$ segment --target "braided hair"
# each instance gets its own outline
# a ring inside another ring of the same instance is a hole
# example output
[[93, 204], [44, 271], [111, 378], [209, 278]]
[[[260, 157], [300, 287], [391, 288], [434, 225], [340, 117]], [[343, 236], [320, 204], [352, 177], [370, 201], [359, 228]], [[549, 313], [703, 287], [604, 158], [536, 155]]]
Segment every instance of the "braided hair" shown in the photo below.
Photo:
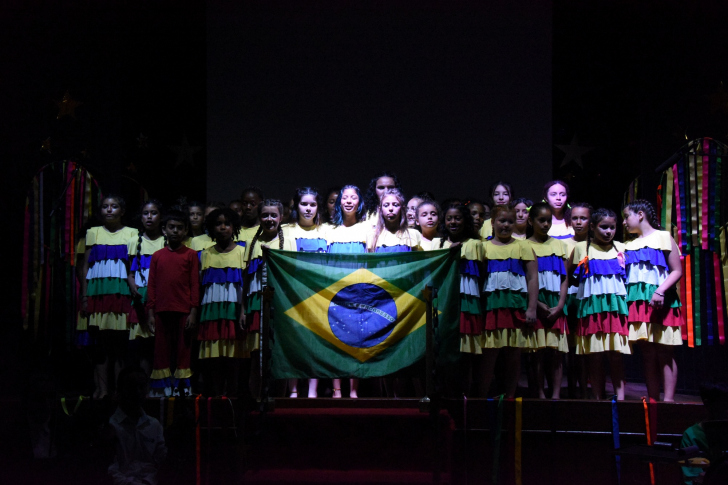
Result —
[[[259, 205], [259, 216], [264, 207], [276, 207], [281, 217], [283, 213], [283, 205], [280, 200], [276, 199], [266, 199]], [[253, 252], [256, 244], [263, 231], [263, 225], [261, 224], [251, 242], [250, 248], [248, 254], [252, 257]], [[282, 229], [282, 225], [279, 223], [278, 227], [279, 249], [283, 250], [284, 242], [284, 238]]]
[[663, 229], [658, 218], [653, 204], [646, 200], [642, 199], [637, 199], [624, 206], [623, 210], [628, 210], [634, 213], [643, 212], [648, 222], [652, 228], [660, 230]]
[[[141, 252], [143, 237], [145, 231], [142, 227], [138, 231], [138, 238], [136, 252], [134, 259], [136, 260], [139, 268], [141, 269]], [[139, 213], [137, 217], [141, 218], [145, 207], [149, 205], [155, 206], [160, 214], [161, 215], [163, 208], [162, 204], [159, 200], [155, 199], [149, 199], [142, 205]], [[166, 236], [162, 230], [161, 232], [165, 247], [167, 242]], [[139, 275], [142, 280], [145, 279], [142, 272], [138, 271]], [[160, 227], [162, 223], [161, 217], [160, 218]]]

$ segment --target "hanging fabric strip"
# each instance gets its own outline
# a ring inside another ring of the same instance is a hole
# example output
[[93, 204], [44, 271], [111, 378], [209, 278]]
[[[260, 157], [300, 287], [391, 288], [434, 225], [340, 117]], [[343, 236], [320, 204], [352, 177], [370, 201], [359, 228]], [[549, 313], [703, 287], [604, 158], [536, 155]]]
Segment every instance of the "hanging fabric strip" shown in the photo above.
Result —
[[[644, 397], [642, 398], [644, 411], [646, 430], [646, 436], [648, 445], [652, 446], [652, 434], [650, 424], [650, 415], [646, 398]], [[655, 483], [654, 467], [652, 462], [649, 463], [650, 471], [651, 485], [654, 485]]]
[[699, 187], [697, 177], [697, 171], [696, 166], [700, 158], [693, 154], [688, 156], [689, 164], [690, 198], [689, 216], [690, 222], [690, 243], [694, 246], [699, 246], [699, 218], [698, 195]]
[[208, 440], [208, 447], [206, 465], [206, 471], [205, 484], [209, 485], [210, 471], [211, 462], [210, 457], [211, 444], [212, 424], [212, 397], [208, 397], [207, 408], [207, 424], [208, 434], [207, 432]]
[[195, 438], [196, 460], [196, 485], [201, 485], [201, 434], [200, 411], [200, 403], [201, 395], [198, 395], [195, 399]]
[[702, 231], [701, 240], [702, 238], [702, 250], [708, 250], [709, 206], [709, 188], [710, 182], [709, 178], [710, 158], [710, 140], [704, 137], [703, 142], [702, 182], [702, 194], [701, 213], [702, 221], [701, 225]]
[[[619, 450], [621, 448], [620, 441], [619, 420], [617, 404], [617, 396], [615, 395], [612, 399], [612, 427], [613, 447], [615, 451]], [[621, 483], [621, 457], [619, 454], [615, 454], [615, 458], [617, 477], [617, 484]]]
[[715, 282], [716, 310], [716, 315], [718, 335], [719, 344], [724, 346], [725, 342], [724, 317], [723, 319], [724, 304], [723, 299], [725, 295], [723, 286], [723, 280], [721, 277], [721, 267], [719, 258], [717, 253], [713, 253], [714, 280]]
[[[721, 204], [722, 182], [722, 157], [718, 156], [716, 159], [715, 176], [714, 209], [712, 212], [715, 219], [714, 226], [716, 235], [716, 239], [720, 229], [721, 221]], [[722, 244], [719, 250], [722, 255], [725, 250], [726, 246]]]
[[713, 140], [711, 144], [709, 170], [709, 184], [708, 207], [708, 249], [711, 251], [717, 251], [715, 242], [717, 230], [715, 213], [716, 209], [715, 203], [716, 191], [720, 186], [716, 182], [716, 167], [717, 169], [716, 145]]
[[66, 185], [66, 191], [64, 195], [65, 210], [59, 216], [63, 223], [62, 227], [63, 227], [60, 244], [62, 254], [68, 254], [70, 251], [71, 240], [70, 235], [73, 231], [73, 162], [68, 162], [63, 178]]
[[675, 228], [672, 222], [673, 206], [674, 179], [673, 174], [673, 169], [671, 166], [667, 171], [665, 186], [665, 198], [664, 202], [665, 208], [664, 226], [677, 241]]
[[497, 396], [496, 413], [496, 423], [493, 444], [493, 459], [492, 478], [491, 482], [495, 485], [499, 484], [500, 472], [500, 461], [499, 457], [500, 453], [502, 428], [503, 412], [503, 403], [504, 395]]
[[667, 173], [663, 172], [660, 177], [660, 182], [657, 189], [657, 210], [659, 217], [660, 224], [664, 226], [665, 214], [665, 199], [666, 191], [665, 193], [666, 185], [666, 174]]
[[45, 238], [44, 209], [44, 172], [39, 173], [39, 213], [40, 215], [39, 220], [40, 254], [40, 263], [43, 264], [45, 263], [45, 255], [43, 249], [45, 242]]
[[697, 190], [695, 202], [697, 203], [693, 206], [693, 210], [697, 224], [696, 241], [694, 238], [694, 243], [696, 247], [702, 247], [702, 212], [703, 190], [703, 157], [698, 154], [695, 158], [695, 181]]
[[679, 198], [676, 202], [679, 204], [678, 215], [680, 223], [679, 225], [680, 231], [681, 252], [684, 254], [687, 249], [687, 225], [688, 223], [686, 213], [686, 201], [690, 199], [686, 197], [685, 164], [685, 157], [684, 155], [676, 165], [678, 169], [677, 183], [679, 186]]
[[703, 280], [705, 287], [705, 316], [706, 330], [705, 337], [708, 345], [713, 345], [714, 341], [714, 308], [715, 306], [713, 300], [715, 293], [712, 291], [711, 284], [714, 280], [713, 272], [712, 255], [707, 251], [701, 251], [701, 264], [703, 268]]
[[679, 248], [682, 248], [682, 237], [681, 230], [682, 224], [681, 220], [680, 199], [680, 190], [678, 176], [678, 165], [676, 164], [672, 167], [672, 172], [674, 181], [673, 186], [674, 190], [675, 206], [675, 216], [676, 224], [675, 235], [674, 239], [675, 239]]
[[684, 261], [685, 265], [683, 274], [685, 275], [685, 298], [683, 301], [686, 306], [686, 314], [688, 338], [688, 346], [692, 348], [695, 346], [694, 335], [693, 313], [692, 284], [692, 274], [691, 256], [689, 252], [685, 256]]
[[515, 485], [522, 485], [522, 472], [521, 474], [522, 465], [522, 397], [515, 398], [515, 454], [514, 458], [515, 468]]
[[701, 323], [703, 319], [702, 317], [701, 294], [701, 258], [700, 256], [701, 250], [696, 246], [693, 251], [692, 263], [693, 269], [693, 303], [694, 317], [693, 315], [694, 327], [695, 345], [698, 346], [702, 345], [702, 332]]

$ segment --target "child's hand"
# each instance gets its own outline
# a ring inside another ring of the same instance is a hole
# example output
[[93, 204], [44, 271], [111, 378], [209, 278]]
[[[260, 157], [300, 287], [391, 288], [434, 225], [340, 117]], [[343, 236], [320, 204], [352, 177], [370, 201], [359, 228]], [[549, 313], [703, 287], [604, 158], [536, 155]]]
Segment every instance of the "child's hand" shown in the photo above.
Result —
[[463, 245], [462, 244], [461, 242], [456, 242], [451, 244], [450, 249], [453, 250], [457, 249], [459, 252], [459, 248]]
[[137, 299], [141, 300], [142, 296], [139, 292], [136, 284], [130, 284], [129, 287], [130, 292], [132, 297], [132, 299]]
[[81, 316], [85, 318], [88, 317], [88, 297], [82, 297], [80, 312]]
[[526, 312], [526, 323], [528, 324], [532, 324], [536, 323], [536, 310], [534, 309], [527, 309]]
[[548, 322], [553, 322], [563, 314], [563, 307], [561, 307], [557, 306], [557, 307], [550, 308], [548, 314], [546, 318]]
[[188, 316], [185, 324], [185, 328], [186, 330], [190, 330], [196, 327], [197, 323], [197, 310], [196, 308], [192, 308], [189, 315]]
[[155, 332], [156, 324], [155, 319], [153, 315], [149, 315], [147, 321], [147, 327], [149, 331], [153, 334]]
[[246, 320], [244, 312], [242, 312], [240, 316], [238, 324], [239, 324], [239, 328], [243, 331], [247, 330], [246, 329]]
[[651, 299], [650, 304], [653, 308], [660, 309], [663, 307], [664, 303], [664, 295], [659, 295], [655, 290]]
[[545, 303], [538, 301], [537, 304], [537, 315], [543, 318], [547, 318], [550, 313], [550, 309]]

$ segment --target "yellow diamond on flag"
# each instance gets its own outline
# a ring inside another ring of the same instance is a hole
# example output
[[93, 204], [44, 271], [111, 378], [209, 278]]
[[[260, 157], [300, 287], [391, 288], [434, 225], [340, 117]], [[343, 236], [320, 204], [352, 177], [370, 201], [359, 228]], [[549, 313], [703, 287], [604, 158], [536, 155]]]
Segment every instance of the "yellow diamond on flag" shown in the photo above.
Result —
[[285, 314], [306, 328], [361, 362], [365, 362], [388, 348], [425, 324], [426, 320], [426, 303], [393, 285], [386, 280], [364, 268], [360, 268], [287, 310]]

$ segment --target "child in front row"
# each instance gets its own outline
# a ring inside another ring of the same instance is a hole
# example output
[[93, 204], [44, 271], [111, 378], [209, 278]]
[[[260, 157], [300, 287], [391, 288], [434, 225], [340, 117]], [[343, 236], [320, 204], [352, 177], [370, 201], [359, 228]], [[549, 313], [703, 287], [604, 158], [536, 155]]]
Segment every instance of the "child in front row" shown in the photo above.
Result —
[[[187, 396], [191, 395], [191, 344], [193, 336], [190, 331], [196, 326], [199, 301], [199, 264], [196, 252], [183, 244], [188, 232], [188, 217], [183, 211], [173, 210], [163, 217], [163, 228], [167, 241], [167, 245], [152, 255], [149, 267], [147, 291], [147, 324], [154, 333], [154, 363], [151, 375], [151, 386], [150, 395], [160, 397], [183, 394]], [[173, 380], [170, 365], [173, 354], [177, 354]]]
[[514, 208], [503, 205], [496, 205], [491, 212], [493, 238], [483, 243], [484, 258], [486, 267], [486, 277], [483, 289], [483, 297], [485, 301], [485, 328], [481, 340], [484, 357], [482, 361], [481, 396], [486, 394], [493, 378], [497, 358], [501, 350], [505, 355], [506, 377], [505, 375], [506, 398], [514, 398], [517, 389], [518, 379], [520, 375], [521, 351], [533, 347], [538, 291], [538, 266], [533, 253], [527, 242], [513, 238], [512, 233], [516, 215]]
[[604, 399], [605, 372], [603, 366], [604, 355], [609, 360], [614, 391], [618, 400], [624, 400], [625, 382], [622, 354], [630, 354], [627, 319], [628, 311], [626, 301], [624, 245], [613, 240], [616, 232], [617, 222], [616, 214], [608, 209], [598, 209], [592, 214], [590, 228], [594, 235], [585, 241], [577, 243], [572, 256], [571, 264], [576, 267], [575, 273], [578, 277], [577, 308], [576, 313], [579, 321], [576, 333], [576, 354], [586, 356], [593, 394], [596, 399]]
[[549, 367], [548, 379], [551, 389], [551, 399], [559, 399], [563, 372], [563, 353], [568, 353], [568, 344], [566, 338], [568, 331], [565, 317], [563, 310], [567, 295], [566, 249], [564, 244], [548, 235], [552, 220], [552, 211], [547, 203], [537, 203], [530, 208], [528, 222], [534, 234], [527, 240], [537, 259], [539, 290], [537, 308], [537, 321], [534, 330], [536, 349], [535, 360], [536, 390], [540, 399], [544, 399], [544, 363]]

